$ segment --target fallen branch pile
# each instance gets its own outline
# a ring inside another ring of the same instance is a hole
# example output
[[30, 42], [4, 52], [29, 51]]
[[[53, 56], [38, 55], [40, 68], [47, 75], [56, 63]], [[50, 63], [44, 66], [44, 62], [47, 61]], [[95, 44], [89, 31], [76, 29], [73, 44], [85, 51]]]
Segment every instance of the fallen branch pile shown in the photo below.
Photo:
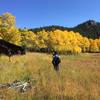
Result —
[[14, 89], [19, 91], [20, 92], [25, 92], [31, 89], [32, 87], [30, 79], [29, 81], [24, 81], [26, 82], [22, 81], [15, 80], [15, 81], [11, 83], [1, 84], [0, 85], [0, 90], [7, 89]]

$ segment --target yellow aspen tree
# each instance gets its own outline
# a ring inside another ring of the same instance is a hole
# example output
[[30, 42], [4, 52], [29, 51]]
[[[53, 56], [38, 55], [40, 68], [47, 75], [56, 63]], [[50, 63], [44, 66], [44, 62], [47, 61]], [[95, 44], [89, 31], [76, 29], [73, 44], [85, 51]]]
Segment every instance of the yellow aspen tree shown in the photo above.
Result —
[[23, 46], [30, 48], [35, 48], [36, 46], [36, 42], [35, 44], [36, 40], [36, 36], [33, 32], [29, 31], [26, 30], [26, 31], [21, 32], [21, 45], [25, 45]]
[[92, 42], [91, 40], [90, 47], [90, 52], [99, 52], [99, 49], [97, 44], [95, 40], [93, 40]]

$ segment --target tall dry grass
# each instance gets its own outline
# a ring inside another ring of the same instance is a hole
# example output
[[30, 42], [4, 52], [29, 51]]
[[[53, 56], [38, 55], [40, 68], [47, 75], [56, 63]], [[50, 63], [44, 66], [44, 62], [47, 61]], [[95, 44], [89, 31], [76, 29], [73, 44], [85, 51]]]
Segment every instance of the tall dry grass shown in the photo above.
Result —
[[10, 83], [17, 79], [18, 80], [22, 80], [27, 81], [28, 78], [32, 79], [32, 90], [28, 91], [24, 93], [20, 93], [17, 91], [13, 89], [8, 89], [0, 90], [0, 99], [3, 100], [100, 100], [100, 54], [83, 54], [75, 56], [74, 55], [70, 56], [62, 55], [61, 58], [62, 61], [60, 65], [60, 71], [58, 72], [55, 71], [51, 63], [52, 59], [52, 55], [45, 54], [41, 53], [27, 53], [26, 55], [22, 56], [15, 56], [11, 58], [11, 62], [9, 62], [9, 59], [5, 56], [1, 56], [0, 59], [0, 83]]

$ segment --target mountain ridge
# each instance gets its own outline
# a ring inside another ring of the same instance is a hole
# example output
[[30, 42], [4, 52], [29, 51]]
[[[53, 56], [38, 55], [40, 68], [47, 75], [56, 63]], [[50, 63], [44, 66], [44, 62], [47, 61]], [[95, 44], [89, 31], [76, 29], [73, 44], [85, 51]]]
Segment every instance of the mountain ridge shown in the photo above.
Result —
[[71, 31], [78, 32], [83, 36], [90, 38], [95, 39], [100, 37], [100, 22], [96, 22], [95, 20], [88, 20], [82, 23], [77, 25], [78, 26], [73, 27], [69, 28], [71, 27], [67, 27], [56, 25], [46, 26], [38, 28], [28, 29], [30, 31], [37, 32], [43, 30], [43, 29], [47, 31], [53, 31], [57, 29], [64, 31], [65, 30]]

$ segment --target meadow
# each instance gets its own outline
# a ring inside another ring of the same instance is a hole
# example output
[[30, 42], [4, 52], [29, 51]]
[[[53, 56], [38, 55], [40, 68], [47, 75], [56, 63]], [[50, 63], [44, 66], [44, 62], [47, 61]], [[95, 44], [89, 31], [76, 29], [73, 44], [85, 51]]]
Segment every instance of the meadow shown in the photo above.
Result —
[[14, 56], [11, 58], [11, 62], [9, 62], [9, 58], [6, 56], [0, 56], [0, 84], [3, 83], [9, 83], [14, 81], [15, 80], [21, 80], [26, 81], [30, 78], [32, 81], [32, 89], [24, 93], [21, 93], [13, 89], [6, 89], [0, 90], [0, 100], [100, 100], [100, 56], [99, 52], [97, 55], [96, 53], [90, 54], [86, 53], [77, 55], [61, 55], [61, 58], [60, 71], [58, 72], [55, 71], [51, 62], [52, 60], [52, 56], [51, 54], [39, 53], [27, 53], [26, 55], [18, 56]]

